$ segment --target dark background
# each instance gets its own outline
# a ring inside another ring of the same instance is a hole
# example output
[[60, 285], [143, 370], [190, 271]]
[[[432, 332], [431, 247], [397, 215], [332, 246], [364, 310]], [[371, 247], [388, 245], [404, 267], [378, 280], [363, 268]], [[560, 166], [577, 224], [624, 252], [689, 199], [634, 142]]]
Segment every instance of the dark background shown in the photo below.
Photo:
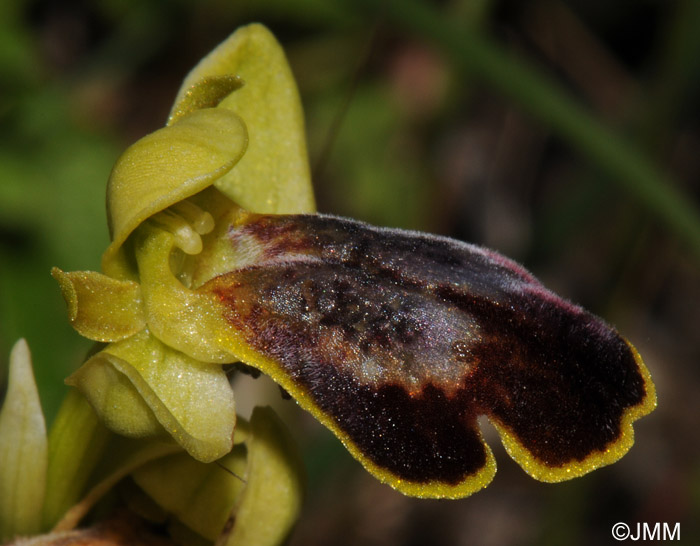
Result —
[[[682, 544], [699, 543], [700, 503], [700, 219], [697, 213], [700, 171], [700, 4], [694, 0], [539, 0], [531, 2], [478, 0], [422, 3], [430, 17], [384, 3], [310, 0], [48, 1], [3, 0], [0, 10], [0, 355], [3, 371], [11, 345], [21, 335], [29, 340], [47, 419], [51, 420], [65, 392], [62, 379], [82, 362], [89, 345], [69, 328], [59, 290], [49, 275], [50, 267], [98, 270], [100, 256], [108, 241], [104, 211], [104, 188], [111, 166], [125, 146], [163, 125], [181, 79], [198, 60], [240, 25], [256, 20], [268, 25], [284, 45], [299, 86], [306, 113], [309, 149], [319, 210], [385, 225], [435, 232], [490, 246], [520, 261], [557, 292], [606, 318], [639, 348], [658, 387], [659, 409], [635, 425], [637, 444], [621, 462], [569, 483], [553, 485], [533, 481], [508, 458], [491, 430], [484, 426], [499, 463], [497, 478], [487, 489], [461, 501], [424, 501], [404, 497], [370, 477], [328, 432], [261, 380], [240, 387], [240, 408], [271, 400], [289, 422], [303, 452], [309, 476], [307, 506], [290, 544], [447, 545], [612, 544], [611, 527], [616, 522], [681, 523]], [[477, 39], [476, 53], [445, 42], [455, 30]], [[572, 123], [554, 100], [545, 108], [552, 92], [581, 114]], [[482, 50], [505, 54], [480, 64]], [[527, 78], [533, 75], [541, 85], [528, 95]], [[615, 161], [626, 157], [625, 175]]]

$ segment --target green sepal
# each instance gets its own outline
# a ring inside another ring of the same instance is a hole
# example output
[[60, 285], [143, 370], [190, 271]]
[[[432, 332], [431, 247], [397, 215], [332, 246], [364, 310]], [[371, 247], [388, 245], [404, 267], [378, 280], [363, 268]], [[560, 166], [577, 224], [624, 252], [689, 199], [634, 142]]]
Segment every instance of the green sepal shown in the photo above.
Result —
[[122, 435], [137, 438], [166, 436], [165, 432], [146, 400], [142, 397], [130, 376], [138, 377], [131, 365], [126, 361], [110, 353], [102, 351], [93, 356], [66, 380], [67, 384], [77, 388], [87, 400], [104, 424], [112, 431]]
[[232, 390], [223, 368], [202, 363], [166, 345], [145, 330], [127, 339], [113, 344], [91, 358], [66, 381], [81, 390], [105, 424], [115, 432], [132, 437], [159, 436], [164, 429], [195, 459], [206, 462], [216, 460], [230, 451], [236, 418]]
[[240, 28], [208, 55], [188, 74], [181, 87], [172, 114], [177, 112], [190, 89], [203, 79], [234, 74], [245, 82], [244, 86], [221, 101], [216, 109], [228, 109], [235, 112], [245, 120], [250, 140], [246, 152], [234, 169], [216, 180], [214, 185], [239, 205], [251, 211], [262, 213], [295, 213], [314, 212], [315, 206], [306, 146], [303, 112], [296, 84], [282, 48], [270, 31], [258, 23]]
[[201, 536], [214, 542], [225, 524], [233, 507], [237, 504], [245, 485], [241, 478], [246, 473], [247, 450], [243, 444], [238, 444], [224, 457], [215, 463], [202, 464], [183, 453], [160, 459], [142, 467], [132, 474], [133, 480], [161, 507], [187, 527]]

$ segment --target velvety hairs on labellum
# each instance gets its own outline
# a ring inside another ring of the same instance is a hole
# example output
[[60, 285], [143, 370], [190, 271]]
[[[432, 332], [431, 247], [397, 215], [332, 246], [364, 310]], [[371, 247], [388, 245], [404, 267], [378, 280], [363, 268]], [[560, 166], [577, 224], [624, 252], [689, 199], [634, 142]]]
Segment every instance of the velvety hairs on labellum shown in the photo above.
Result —
[[347, 219], [321, 215], [264, 216], [244, 213], [224, 235], [238, 254], [247, 256], [240, 267], [207, 281], [200, 290], [217, 295], [226, 321], [252, 350], [247, 360], [277, 380], [298, 402], [328, 426], [372, 473], [405, 493], [431, 497], [461, 497], [480, 489], [492, 479], [496, 467], [490, 449], [483, 442], [477, 424], [477, 416], [486, 414], [499, 431], [510, 455], [532, 476], [543, 481], [559, 481], [578, 476], [619, 459], [633, 445], [631, 422], [653, 410], [656, 395], [647, 370], [634, 347], [601, 319], [555, 295], [519, 265], [493, 251], [446, 238], [399, 230], [378, 228]]

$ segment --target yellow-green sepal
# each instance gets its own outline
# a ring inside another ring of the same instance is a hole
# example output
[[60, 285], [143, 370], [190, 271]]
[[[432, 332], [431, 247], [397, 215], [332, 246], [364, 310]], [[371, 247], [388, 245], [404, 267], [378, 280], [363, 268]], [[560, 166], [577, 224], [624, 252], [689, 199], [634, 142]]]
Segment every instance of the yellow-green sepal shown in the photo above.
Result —
[[67, 384], [77, 388], [87, 400], [100, 419], [112, 432], [136, 438], [165, 436], [165, 432], [149, 405], [142, 397], [131, 379], [130, 374], [138, 381], [138, 375], [130, 364], [126, 361], [106, 352], [100, 352], [92, 357], [66, 380]]
[[205, 79], [234, 74], [246, 82], [243, 87], [222, 100], [216, 108], [234, 111], [245, 120], [250, 139], [247, 151], [235, 168], [216, 180], [215, 186], [239, 205], [251, 211], [263, 213], [296, 213], [313, 212], [315, 207], [306, 147], [303, 112], [295, 81], [281, 46], [267, 28], [259, 24], [252, 24], [239, 29], [207, 56], [188, 74], [181, 87], [171, 115], [176, 115], [192, 89]]
[[237, 76], [232, 74], [227, 75], [206, 77], [200, 80], [184, 91], [177, 102], [174, 106], [169, 117], [167, 125], [171, 125], [184, 116], [197, 110], [207, 108], [214, 108], [227, 96], [234, 91], [240, 88], [244, 83], [242, 79]]
[[303, 474], [298, 453], [289, 433], [271, 408], [255, 408], [250, 424], [239, 419], [240, 429], [237, 428], [235, 444], [232, 451], [214, 464], [205, 464], [195, 461], [184, 454], [173, 455], [143, 466], [132, 474], [133, 481], [160, 507], [169, 514], [169, 527], [174, 534], [183, 534], [182, 526], [202, 537], [221, 545], [270, 546], [281, 544], [289, 533], [299, 514], [303, 493]]
[[112, 344], [91, 358], [66, 381], [83, 393], [104, 423], [115, 432], [131, 437], [164, 436], [165, 430], [192, 456], [198, 460], [208, 462], [219, 458], [230, 451], [236, 418], [232, 390], [223, 368], [202, 363], [166, 345], [152, 335], [147, 329], [127, 339]]

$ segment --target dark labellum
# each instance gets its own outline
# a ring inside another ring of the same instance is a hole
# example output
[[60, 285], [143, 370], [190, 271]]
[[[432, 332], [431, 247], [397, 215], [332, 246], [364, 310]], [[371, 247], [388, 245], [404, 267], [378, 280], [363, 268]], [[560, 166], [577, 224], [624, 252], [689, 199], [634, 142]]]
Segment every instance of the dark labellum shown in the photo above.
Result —
[[245, 341], [254, 356], [247, 362], [269, 374], [304, 407], [326, 424], [374, 475], [407, 494], [430, 497], [462, 497], [482, 488], [492, 479], [496, 464], [477, 427], [477, 417], [485, 414], [498, 429], [508, 452], [534, 477], [550, 482], [576, 477], [620, 458], [633, 444], [632, 422], [655, 408], [655, 393], [648, 372], [634, 348], [603, 320], [553, 294], [522, 267], [493, 251], [449, 239], [413, 232], [378, 228], [347, 219], [320, 215], [262, 216], [249, 214], [229, 230], [230, 244], [246, 258], [244, 266], [209, 281], [203, 288], [217, 295], [228, 323]]

